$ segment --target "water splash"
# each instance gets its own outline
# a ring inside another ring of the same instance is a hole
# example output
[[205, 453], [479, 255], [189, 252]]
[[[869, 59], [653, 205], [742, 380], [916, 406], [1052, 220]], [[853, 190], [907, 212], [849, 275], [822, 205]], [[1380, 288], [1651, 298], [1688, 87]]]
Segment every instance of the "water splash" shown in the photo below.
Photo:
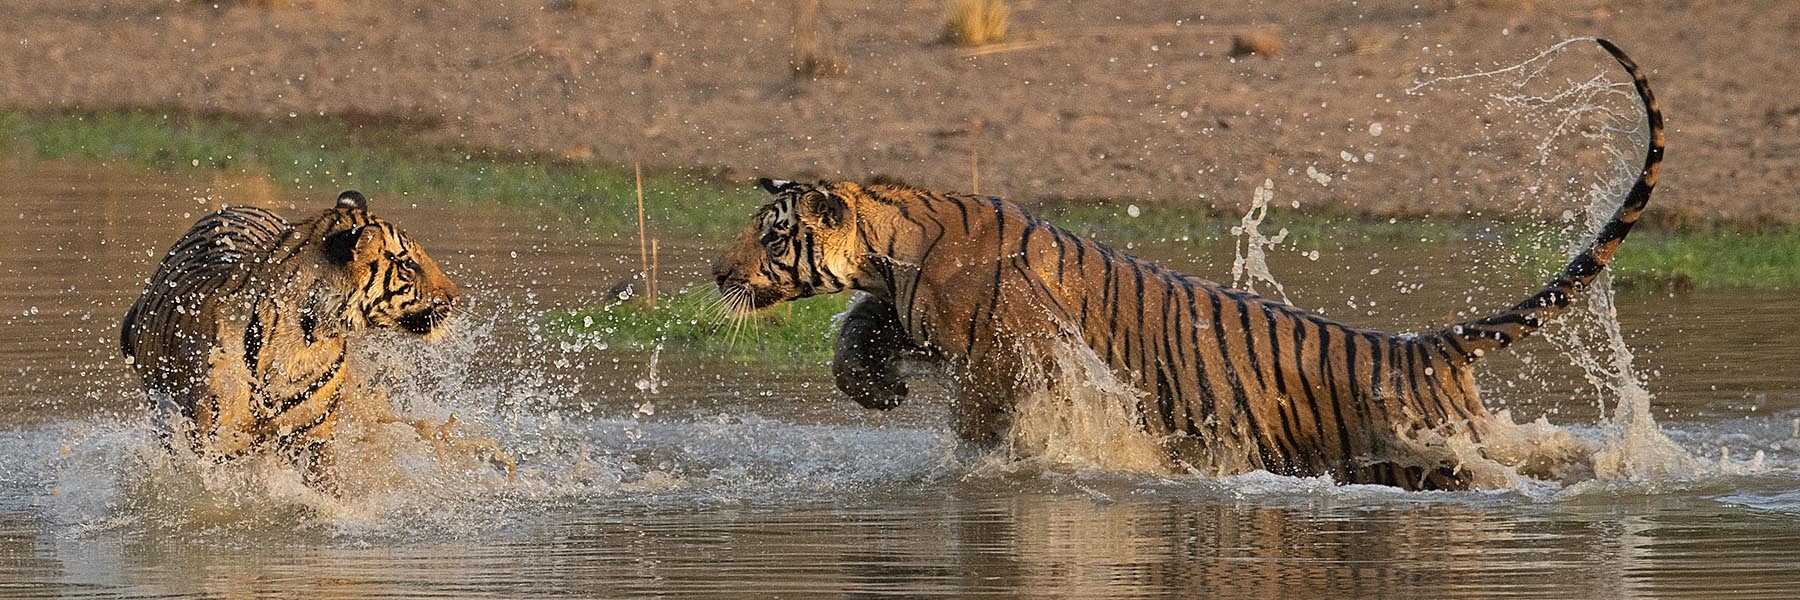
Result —
[[[1633, 352], [1624, 342], [1616, 310], [1616, 294], [1611, 285], [1611, 273], [1607, 270], [1587, 289], [1584, 306], [1589, 327], [1599, 329], [1600, 344], [1583, 343], [1594, 338], [1573, 333], [1579, 327], [1570, 327], [1571, 337], [1553, 338], [1582, 370], [1589, 383], [1616, 395], [1613, 410], [1602, 422], [1603, 446], [1595, 455], [1596, 475], [1603, 479], [1658, 479], [1696, 475], [1705, 471], [1705, 465], [1663, 433], [1651, 412], [1652, 397], [1645, 384], [1646, 378], [1635, 370]], [[1590, 231], [1597, 231], [1596, 218], [1603, 224], [1610, 215], [1610, 205], [1600, 198], [1616, 198], [1621, 196], [1603, 196], [1598, 193], [1614, 191], [1598, 187], [1589, 211]], [[1610, 188], [1622, 187], [1635, 178], [1635, 170], [1625, 166]], [[1722, 460], [1721, 467], [1730, 463]]]
[[[1632, 83], [1609, 57], [1590, 76], [1564, 78], [1559, 85], [1550, 74], [1555, 61], [1573, 44], [1593, 45], [1595, 58], [1602, 55], [1590, 36], [1563, 41], [1520, 63], [1482, 72], [1430, 78], [1406, 90], [1410, 93], [1450, 83], [1499, 86], [1486, 92], [1490, 110], [1516, 118], [1535, 138], [1530, 183], [1519, 187], [1520, 202], [1544, 206], [1581, 205], [1584, 219], [1576, 219], [1572, 211], [1563, 212], [1563, 227], [1540, 233], [1538, 243], [1547, 244], [1554, 239], [1566, 240], [1562, 256], [1573, 256], [1585, 248], [1594, 235], [1608, 222], [1638, 175], [1641, 149], [1647, 145], [1648, 130]], [[1605, 271], [1587, 290], [1579, 311], [1571, 311], [1542, 332], [1571, 363], [1579, 367], [1587, 383], [1601, 399], [1600, 435], [1588, 461], [1593, 477], [1603, 481], [1664, 479], [1696, 476], [1708, 467], [1664, 434], [1651, 413], [1652, 398], [1621, 334], [1610, 271]], [[1547, 168], [1553, 156], [1566, 153], [1597, 157], [1601, 161], [1586, 177], [1570, 178], [1561, 170]], [[1605, 398], [1614, 397], [1612, 411], [1606, 411]], [[1629, 239], [1621, 252], [1631, 252]], [[1562, 147], [1573, 138], [1575, 148]], [[1558, 177], [1569, 184], [1552, 184]]]
[[1262, 185], [1254, 190], [1251, 206], [1242, 218], [1240, 225], [1231, 227], [1230, 233], [1238, 238], [1234, 243], [1234, 260], [1232, 266], [1232, 285], [1257, 294], [1256, 283], [1262, 281], [1273, 287], [1285, 304], [1292, 305], [1283, 287], [1273, 276], [1266, 259], [1266, 250], [1274, 248], [1285, 240], [1290, 231], [1283, 227], [1275, 236], [1265, 236], [1259, 229], [1260, 225], [1268, 215], [1274, 184], [1272, 179], [1265, 179]]
[[[1620, 332], [1609, 273], [1604, 273], [1587, 291], [1583, 310], [1566, 316], [1542, 332], [1568, 361], [1580, 367], [1586, 380], [1602, 399], [1616, 398], [1609, 412], [1604, 405], [1596, 434], [1579, 436], [1542, 418], [1517, 424], [1506, 410], [1483, 425], [1479, 443], [1471, 432], [1428, 430], [1403, 435], [1400, 460], [1429, 464], [1447, 462], [1460, 465], [1476, 488], [1540, 488], [1550, 481], [1564, 485], [1585, 481], [1655, 481], [1697, 476], [1711, 468], [1663, 433], [1650, 412], [1652, 399]], [[1430, 78], [1406, 90], [1411, 93], [1453, 82], [1472, 88], [1497, 84], [1500, 90], [1484, 92], [1490, 112], [1514, 116], [1527, 130], [1535, 154], [1524, 175], [1529, 181], [1517, 189], [1521, 205], [1579, 205], [1586, 219], [1577, 220], [1573, 211], [1565, 211], [1562, 226], [1538, 232], [1535, 243], [1563, 245], [1562, 255], [1571, 256], [1585, 248], [1589, 239], [1607, 222], [1637, 176], [1637, 154], [1646, 144], [1648, 134], [1631, 80], [1612, 81], [1620, 72], [1608, 58], [1594, 74], [1557, 83], [1550, 76], [1552, 64], [1567, 46], [1593, 38], [1577, 38], [1560, 43], [1519, 64], [1483, 72]], [[1239, 225], [1230, 228], [1236, 239], [1232, 283], [1254, 292], [1258, 282], [1267, 282], [1288, 299], [1267, 266], [1264, 250], [1285, 239], [1286, 230], [1269, 239], [1257, 229], [1267, 216], [1273, 181], [1264, 181]], [[1567, 151], [1604, 158], [1581, 187], [1555, 181], [1579, 181], [1548, 165], [1553, 156]], [[1722, 454], [1722, 469], [1759, 469], [1760, 460], [1738, 465]], [[1526, 262], [1534, 247], [1514, 248], [1514, 262]], [[1307, 177], [1324, 185], [1330, 182], [1309, 166]], [[1563, 147], [1569, 138], [1580, 140], [1573, 149]]]
[[1141, 473], [1168, 473], [1172, 467], [1163, 449], [1136, 423], [1141, 423], [1140, 392], [1120, 380], [1093, 350], [1082, 344], [1049, 343], [1055, 373], [1053, 377], [1030, 377], [1026, 380], [1047, 380], [1051, 384], [1028, 394], [1016, 410], [1005, 449], [989, 457], [988, 468], [1016, 469], [1020, 466], [1127, 471]]
[[[594, 455], [584, 446], [588, 435], [564, 427], [559, 415], [525, 414], [515, 393], [556, 394], [555, 386], [534, 386], [522, 369], [500, 377], [475, 378], [468, 366], [494, 350], [497, 314], [463, 319], [443, 339], [429, 345], [399, 334], [374, 332], [361, 339], [353, 365], [383, 365], [379, 372], [356, 372], [385, 391], [400, 422], [370, 419], [347, 403], [334, 431], [337, 495], [325, 494], [304, 483], [296, 469], [273, 457], [257, 456], [216, 463], [187, 451], [182, 443], [166, 448], [151, 417], [138, 413], [126, 418], [97, 417], [81, 422], [60, 422], [21, 435], [18, 457], [36, 477], [42, 494], [33, 501], [45, 507], [52, 521], [77, 533], [119, 530], [160, 535], [197, 535], [221, 529], [250, 532], [294, 531], [325, 535], [425, 532], [462, 535], [504, 525], [509, 513], [532, 512], [534, 500], [675, 488], [680, 483], [629, 455]], [[524, 463], [515, 474], [496, 467], [487, 451], [489, 438]], [[133, 389], [116, 405], [138, 405]], [[420, 431], [413, 421], [436, 426], [439, 431]], [[43, 447], [47, 440], [62, 440], [57, 447]]]

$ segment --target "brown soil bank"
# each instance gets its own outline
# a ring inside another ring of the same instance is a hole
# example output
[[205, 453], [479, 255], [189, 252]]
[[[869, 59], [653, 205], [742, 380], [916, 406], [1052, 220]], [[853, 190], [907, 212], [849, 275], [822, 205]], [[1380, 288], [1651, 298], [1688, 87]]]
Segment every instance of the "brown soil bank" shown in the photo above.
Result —
[[[1237, 212], [1265, 177], [1277, 181], [1277, 203], [1387, 214], [1552, 211], [1541, 190], [1589, 186], [1576, 167], [1606, 159], [1606, 129], [1591, 123], [1557, 129], [1565, 109], [1528, 110], [1496, 99], [1510, 84], [1505, 75], [1406, 91], [1421, 80], [1515, 64], [1570, 36], [1595, 35], [1617, 40], [1649, 71], [1668, 117], [1669, 157], [1654, 214], [1679, 221], [1800, 222], [1800, 69], [1800, 4], [1789, 2], [1456, 0], [1240, 2], [1217, 3], [1013, 1], [1007, 41], [973, 50], [941, 43], [942, 1], [824, 2], [816, 35], [797, 38], [819, 51], [819, 80], [793, 77], [795, 6], [814, 2], [718, 0], [667, 3], [590, 0], [365, 3], [333, 0], [83, 2], [16, 0], [0, 4], [0, 105], [28, 108], [157, 105], [258, 115], [361, 113], [430, 123], [429, 136], [458, 143], [663, 166], [722, 166], [744, 175], [863, 177], [880, 173], [935, 187], [968, 189], [977, 165], [981, 191], [1026, 199], [1101, 197], [1197, 202]], [[1599, 74], [1626, 81], [1597, 51], [1579, 44], [1528, 84], [1553, 92]], [[1233, 57], [1234, 40], [1273, 52]]]

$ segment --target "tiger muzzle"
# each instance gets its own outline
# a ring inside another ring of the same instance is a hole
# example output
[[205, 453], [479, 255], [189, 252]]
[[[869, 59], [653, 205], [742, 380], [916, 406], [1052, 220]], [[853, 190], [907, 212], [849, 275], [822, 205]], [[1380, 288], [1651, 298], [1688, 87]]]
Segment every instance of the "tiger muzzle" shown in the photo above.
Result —
[[407, 314], [398, 319], [398, 325], [402, 328], [411, 333], [422, 335], [430, 334], [445, 322], [449, 320], [453, 313], [453, 309], [460, 297], [454, 296], [443, 298], [435, 298], [427, 308]]

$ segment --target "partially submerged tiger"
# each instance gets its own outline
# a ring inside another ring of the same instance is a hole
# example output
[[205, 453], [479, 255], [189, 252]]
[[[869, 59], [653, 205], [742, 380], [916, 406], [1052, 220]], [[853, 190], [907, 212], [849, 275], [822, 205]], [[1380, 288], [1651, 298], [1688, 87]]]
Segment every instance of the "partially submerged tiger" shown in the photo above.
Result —
[[[218, 461], [271, 451], [297, 468], [311, 485], [335, 493], [334, 432], [347, 415], [379, 424], [401, 421], [391, 412], [385, 391], [361, 380], [372, 366], [358, 364], [354, 333], [371, 328], [400, 330], [429, 338], [441, 331], [461, 297], [456, 286], [407, 233], [370, 213], [363, 194], [346, 190], [329, 209], [294, 224], [261, 207], [231, 206], [201, 218], [171, 249], [123, 320], [120, 346], [149, 396], [179, 426], [169, 427], [170, 443], [185, 443], [197, 455]], [[510, 469], [511, 462], [490, 441], [462, 439], [452, 434], [454, 417], [442, 426], [406, 420], [432, 443], [465, 446]]]
[[903, 357], [926, 356], [950, 368], [958, 385], [952, 402], [953, 426], [961, 437], [978, 445], [1004, 442], [1023, 398], [1055, 377], [1054, 349], [1083, 344], [1136, 392], [1135, 424], [1152, 439], [1170, 467], [1206, 464], [1217, 475], [1256, 470], [1416, 489], [1463, 489], [1472, 483], [1453, 452], [1421, 456], [1416, 443], [1428, 435], [1488, 436], [1495, 421], [1478, 398], [1471, 367], [1480, 357], [1526, 337], [1559, 312], [1608, 265], [1650, 198], [1663, 154], [1662, 117], [1644, 75], [1615, 45], [1598, 42], [1629, 72], [1648, 115], [1648, 146], [1638, 178], [1610, 220], [1547, 286], [1505, 311], [1429, 333], [1398, 335], [1343, 325], [1290, 306], [1163, 268], [1056, 227], [999, 198], [926, 191], [900, 185], [759, 180], [773, 199], [712, 269], [728, 304], [748, 313], [798, 298], [853, 289], [861, 292], [844, 317], [833, 364], [837, 387], [863, 406], [888, 410], [909, 394], [898, 365]]

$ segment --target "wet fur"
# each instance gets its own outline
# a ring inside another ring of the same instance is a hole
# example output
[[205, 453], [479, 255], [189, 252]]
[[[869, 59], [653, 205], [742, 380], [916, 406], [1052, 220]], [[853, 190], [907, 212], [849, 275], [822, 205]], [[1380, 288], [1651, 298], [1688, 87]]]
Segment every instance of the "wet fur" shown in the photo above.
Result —
[[296, 464], [317, 487], [330, 488], [331, 439], [341, 415], [354, 412], [393, 422], [384, 394], [359, 382], [350, 333], [367, 328], [400, 329], [425, 336], [439, 330], [458, 298], [457, 288], [405, 232], [368, 212], [361, 195], [347, 191], [333, 208], [294, 224], [269, 211], [252, 207], [228, 207], [201, 219], [172, 248], [124, 319], [120, 343], [151, 399], [181, 418], [182, 438], [200, 455], [218, 460], [271, 451]]

